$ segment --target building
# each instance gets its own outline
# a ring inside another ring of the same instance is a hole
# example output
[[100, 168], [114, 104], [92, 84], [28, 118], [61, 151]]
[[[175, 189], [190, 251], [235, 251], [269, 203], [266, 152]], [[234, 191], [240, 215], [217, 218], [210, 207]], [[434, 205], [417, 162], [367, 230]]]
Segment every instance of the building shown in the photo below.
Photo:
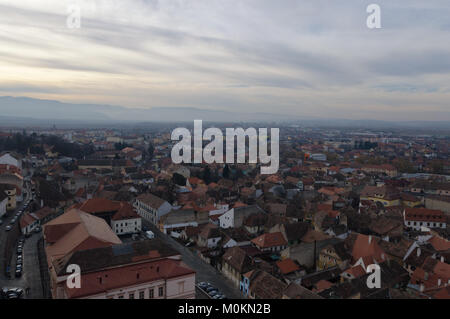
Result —
[[[57, 297], [67, 299], [195, 299], [195, 271], [191, 269], [182, 262], [181, 255], [157, 239], [148, 240], [91, 249], [76, 251], [60, 261], [54, 263], [55, 272], [60, 281], [61, 294]], [[69, 264], [79, 265], [81, 270], [81, 288], [68, 288], [64, 280], [68, 274], [66, 270]]]
[[446, 229], [447, 225], [447, 218], [443, 212], [439, 210], [435, 210], [424, 208], [406, 208], [403, 212], [404, 222], [405, 226], [416, 230], [420, 230], [422, 226], [430, 228], [439, 228]]
[[91, 214], [92, 214], [105, 220], [110, 226], [113, 231], [118, 235], [125, 235], [137, 233], [141, 231], [142, 227], [141, 217], [136, 213], [133, 206], [127, 202], [110, 200], [105, 198], [92, 198], [80, 204], [75, 205], [72, 207]]
[[287, 246], [287, 242], [285, 238], [281, 232], [276, 232], [272, 233], [266, 233], [259, 236], [251, 241], [258, 249], [264, 252], [269, 251], [274, 252], [278, 252], [286, 248]]
[[281, 299], [283, 295], [284, 290], [287, 288], [287, 284], [283, 282], [266, 272], [262, 270], [253, 270], [243, 275], [243, 282], [241, 286], [243, 294], [248, 297], [252, 299]]
[[345, 247], [344, 242], [340, 242], [328, 245], [321, 250], [319, 254], [319, 260], [317, 266], [318, 270], [325, 270], [323, 269], [333, 268], [337, 266], [341, 269], [347, 268], [351, 259], [351, 255], [350, 254]]
[[7, 199], [6, 210], [8, 211], [12, 211], [16, 209], [17, 205], [17, 201], [16, 197], [17, 189], [14, 185], [6, 184], [0, 184], [0, 192], [7, 195]]
[[227, 249], [225, 253], [222, 257], [222, 266], [221, 270], [224, 275], [233, 282], [236, 287], [239, 287], [242, 280], [244, 274], [251, 270], [251, 259], [247, 254], [242, 248], [238, 246], [234, 246], [234, 247]]
[[218, 244], [222, 238], [222, 236], [217, 226], [213, 224], [208, 224], [203, 227], [201, 231], [198, 235], [197, 245], [201, 247], [211, 248], [215, 248], [219, 245]]
[[7, 192], [4, 192], [0, 191], [0, 218], [4, 215], [6, 214], [8, 205], [8, 197], [6, 193]]
[[58, 277], [56, 266], [62, 259], [79, 250], [93, 249], [112, 246], [122, 243], [106, 222], [101, 218], [95, 216], [76, 209], [71, 209], [58, 217], [50, 221], [43, 226], [43, 232], [47, 262], [49, 266], [50, 282], [50, 287], [53, 298], [59, 298], [64, 296], [65, 284], [65, 277]]
[[235, 207], [231, 209], [219, 217], [219, 222], [220, 228], [237, 228], [242, 226], [246, 218], [252, 214], [259, 213], [265, 213], [259, 206], [255, 205], [249, 206], [243, 206]]
[[171, 211], [173, 207], [166, 201], [150, 193], [145, 193], [147, 194], [142, 194], [137, 197], [134, 203], [134, 207], [136, 208], [137, 212], [141, 217], [157, 226], [159, 225], [160, 220], [161, 216], [165, 215]]

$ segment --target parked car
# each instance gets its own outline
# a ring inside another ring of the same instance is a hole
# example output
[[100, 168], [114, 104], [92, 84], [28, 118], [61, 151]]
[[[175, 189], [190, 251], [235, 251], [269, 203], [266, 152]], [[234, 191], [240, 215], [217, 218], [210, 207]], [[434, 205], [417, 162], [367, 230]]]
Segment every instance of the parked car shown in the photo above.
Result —
[[208, 294], [210, 297], [214, 297], [214, 296], [219, 294], [219, 291], [217, 290], [212, 290], [208, 292]]
[[17, 269], [15, 272], [15, 277], [18, 278], [22, 276], [22, 270], [21, 269]]
[[37, 226], [34, 230], [35, 233], [37, 233], [41, 232], [42, 228], [39, 226]]
[[211, 285], [207, 286], [209, 287], [206, 287], [205, 291], [209, 293], [210, 291], [217, 290], [216, 288]]
[[204, 289], [205, 289], [210, 286], [210, 284], [205, 282], [200, 282], [198, 285], [199, 288]]
[[8, 226], [5, 227], [6, 232], [7, 231], [9, 231], [13, 228], [12, 227], [8, 225]]

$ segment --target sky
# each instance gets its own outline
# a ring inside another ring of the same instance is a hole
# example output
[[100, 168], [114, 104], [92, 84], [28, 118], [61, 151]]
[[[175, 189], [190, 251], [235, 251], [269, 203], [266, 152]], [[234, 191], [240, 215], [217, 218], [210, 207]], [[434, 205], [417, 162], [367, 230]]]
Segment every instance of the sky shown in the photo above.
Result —
[[[307, 118], [340, 118], [353, 119], [450, 121], [450, 7], [447, 0], [282, 0], [0, 0], [0, 96], [24, 96], [73, 103], [109, 104], [137, 108], [166, 107], [194, 107], [203, 109], [290, 114]], [[366, 22], [369, 15], [366, 10], [372, 2], [381, 7], [381, 29], [369, 29]], [[81, 28], [68, 28], [67, 21], [74, 4], [81, 10]]]

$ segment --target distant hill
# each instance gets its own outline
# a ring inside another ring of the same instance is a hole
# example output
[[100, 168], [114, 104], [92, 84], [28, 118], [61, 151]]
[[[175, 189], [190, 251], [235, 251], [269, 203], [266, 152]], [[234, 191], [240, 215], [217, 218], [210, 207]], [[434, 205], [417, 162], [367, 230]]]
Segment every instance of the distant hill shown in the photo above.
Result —
[[53, 100], [44, 100], [25, 97], [2, 96], [0, 100], [0, 125], [16, 126], [27, 125], [47, 126], [55, 124], [61, 125], [90, 124], [105, 125], [113, 123], [121, 123], [125, 124], [153, 122], [192, 122], [196, 119], [211, 122], [288, 122], [311, 126], [321, 126], [367, 128], [395, 128], [450, 129], [450, 122], [438, 121], [412, 121], [398, 122], [370, 120], [325, 119], [266, 113], [243, 113], [219, 110], [208, 110], [190, 107], [155, 107], [147, 109], [131, 108], [117, 106], [94, 104], [75, 104], [65, 103]]

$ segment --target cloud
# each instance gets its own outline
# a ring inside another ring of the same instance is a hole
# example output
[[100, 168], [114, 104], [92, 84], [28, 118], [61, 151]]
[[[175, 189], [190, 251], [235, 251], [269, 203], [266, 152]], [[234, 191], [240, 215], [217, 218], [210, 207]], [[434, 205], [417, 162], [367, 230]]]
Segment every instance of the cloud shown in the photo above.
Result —
[[[334, 115], [351, 118], [369, 117], [380, 119], [422, 119], [425, 108], [428, 119], [450, 120], [448, 101], [450, 86], [450, 30], [448, 22], [450, 11], [446, 0], [423, 1], [411, 0], [406, 3], [378, 0], [382, 10], [382, 29], [372, 31], [366, 27], [366, 4], [358, 0], [340, 1], [318, 0], [314, 1], [286, 0], [282, 3], [270, 0], [63, 0], [0, 0], [0, 90], [5, 93], [80, 102], [119, 104], [134, 107], [183, 106], [267, 112], [328, 117]], [[81, 9], [81, 29], [66, 28], [68, 4], [78, 4]]]

